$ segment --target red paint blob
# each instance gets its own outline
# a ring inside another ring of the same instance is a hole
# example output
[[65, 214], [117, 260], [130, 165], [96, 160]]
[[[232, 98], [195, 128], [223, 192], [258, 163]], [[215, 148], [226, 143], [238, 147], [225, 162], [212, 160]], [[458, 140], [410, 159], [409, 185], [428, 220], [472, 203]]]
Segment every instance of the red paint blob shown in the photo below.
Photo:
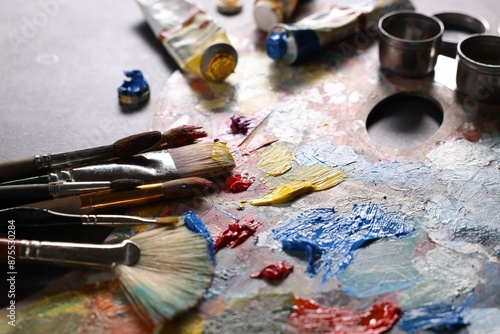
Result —
[[238, 174], [234, 174], [229, 176], [226, 180], [226, 190], [227, 190], [233, 193], [241, 192], [247, 190], [249, 187], [253, 182], [253, 180], [245, 175]]
[[295, 298], [293, 307], [294, 311], [290, 316], [289, 321], [289, 325], [299, 330], [300, 333], [310, 333], [349, 334], [377, 334], [382, 333], [392, 328], [399, 318], [401, 310], [389, 302], [382, 302], [374, 305], [368, 310], [364, 312], [357, 312], [347, 309], [337, 309], [324, 307], [311, 300]]
[[240, 225], [238, 222], [234, 222], [230, 223], [228, 229], [222, 232], [217, 238], [215, 242], [215, 246], [216, 252], [225, 247], [230, 248], [234, 248], [242, 243], [246, 240], [251, 236], [255, 234], [257, 227], [262, 224], [251, 219], [249, 219]]
[[473, 129], [475, 130], [470, 129], [472, 130], [466, 130], [463, 132], [462, 133], [463, 138], [471, 142], [476, 142], [480, 140], [482, 136], [482, 134], [479, 130]]
[[274, 264], [271, 264], [267, 266], [259, 272], [251, 275], [250, 278], [261, 278], [267, 280], [282, 280], [288, 277], [291, 272], [292, 272], [294, 267], [290, 264], [285, 261], [282, 261]]

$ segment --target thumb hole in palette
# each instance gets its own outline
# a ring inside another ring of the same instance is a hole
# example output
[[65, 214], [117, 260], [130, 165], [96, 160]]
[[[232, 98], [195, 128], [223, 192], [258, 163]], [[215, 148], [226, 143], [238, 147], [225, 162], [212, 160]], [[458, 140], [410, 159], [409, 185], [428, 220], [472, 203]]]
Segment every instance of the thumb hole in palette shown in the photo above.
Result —
[[388, 97], [378, 103], [369, 114], [366, 121], [366, 126], [368, 134], [374, 141], [383, 146], [399, 149], [411, 148], [423, 143], [432, 137], [439, 129], [443, 121], [443, 111], [439, 102], [434, 99], [415, 93], [399, 93]]

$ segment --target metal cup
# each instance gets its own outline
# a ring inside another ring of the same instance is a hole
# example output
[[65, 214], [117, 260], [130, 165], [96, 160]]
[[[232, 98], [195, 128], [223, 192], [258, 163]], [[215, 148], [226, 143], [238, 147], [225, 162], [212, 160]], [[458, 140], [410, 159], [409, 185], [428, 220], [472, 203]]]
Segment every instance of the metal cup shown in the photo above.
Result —
[[500, 36], [476, 34], [465, 38], [460, 41], [457, 47], [457, 55], [458, 63], [456, 80], [457, 90], [480, 102], [500, 102]]
[[444, 27], [443, 23], [437, 18], [410, 11], [394, 11], [382, 17], [378, 22], [379, 34], [379, 57], [382, 69], [386, 70], [405, 77], [421, 77], [430, 74], [433, 70], [436, 63], [440, 48]]

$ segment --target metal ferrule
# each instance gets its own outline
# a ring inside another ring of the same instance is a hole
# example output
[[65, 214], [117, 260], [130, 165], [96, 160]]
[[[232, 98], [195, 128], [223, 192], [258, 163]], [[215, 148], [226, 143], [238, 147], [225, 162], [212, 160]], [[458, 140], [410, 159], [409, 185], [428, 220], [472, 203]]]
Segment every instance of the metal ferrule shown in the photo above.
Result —
[[49, 183], [48, 185], [49, 189], [49, 193], [54, 196], [61, 195], [79, 194], [80, 192], [87, 191], [92, 191], [106, 189], [110, 187], [110, 181], [97, 181], [95, 182], [63, 182]]
[[140, 249], [138, 245], [128, 240], [124, 241], [120, 244], [108, 245], [80, 244], [76, 243], [35, 241], [21, 240], [19, 250], [19, 258], [24, 261], [48, 263], [72, 267], [85, 267], [97, 269], [112, 269], [116, 264], [133, 265], [139, 261], [140, 255]]
[[136, 205], [141, 204], [153, 199], [161, 198], [164, 196], [163, 185], [159, 183], [143, 185], [134, 188], [134, 189], [119, 191], [108, 190], [80, 195], [81, 205], [82, 209], [96, 209], [108, 207], [119, 206]]
[[106, 160], [114, 157], [114, 145], [107, 145], [103, 146], [75, 151], [57, 154], [52, 154], [49, 156], [50, 162], [50, 169], [56, 170], [70, 167], [96, 161], [102, 160]]
[[46, 171], [50, 170], [51, 166], [51, 156], [49, 155], [37, 155], [34, 157], [35, 165], [36, 165], [38, 170], [42, 171]]
[[113, 226], [131, 226], [141, 224], [149, 224], [156, 223], [156, 218], [146, 218], [135, 216], [119, 215], [121, 216], [113, 215], [82, 215], [82, 224], [85, 225]]
[[161, 150], [144, 153], [133, 157], [115, 160], [111, 163], [79, 167], [68, 170], [49, 174], [50, 180], [65, 181], [107, 181], [121, 179], [138, 179], [146, 182], [163, 181], [176, 179], [180, 177], [174, 162], [167, 150]]

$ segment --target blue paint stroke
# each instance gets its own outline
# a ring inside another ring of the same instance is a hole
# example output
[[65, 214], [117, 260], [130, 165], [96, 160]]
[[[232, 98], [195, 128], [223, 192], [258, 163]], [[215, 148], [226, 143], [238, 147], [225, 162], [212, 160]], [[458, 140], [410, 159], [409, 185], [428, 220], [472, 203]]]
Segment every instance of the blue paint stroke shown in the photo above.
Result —
[[342, 146], [334, 146], [328, 141], [318, 141], [302, 146], [293, 154], [298, 164], [305, 167], [320, 164], [336, 168], [341, 168], [349, 171], [349, 178], [362, 180], [374, 186], [381, 184], [394, 190], [406, 192], [426, 193], [429, 190], [437, 188], [436, 182], [437, 174], [430, 167], [418, 162], [401, 162], [395, 161], [374, 163], [370, 163], [363, 157], [355, 152], [352, 147]]
[[[296, 251], [301, 245], [303, 251], [309, 252], [309, 261], [306, 273], [312, 277], [323, 271], [322, 279], [323, 283], [338, 273], [344, 271], [354, 258], [354, 251], [370, 241], [382, 238], [402, 238], [414, 230], [414, 224], [406, 224], [396, 216], [392, 216], [387, 214], [375, 204], [368, 203], [353, 206], [353, 212], [349, 215], [336, 215], [334, 208], [324, 208], [310, 209], [303, 212], [297, 217], [286, 222], [280, 227], [273, 230], [275, 240], [281, 241], [285, 251], [290, 244], [294, 246]], [[310, 256], [312, 249], [317, 249], [315, 254], [321, 253], [320, 257]]]
[[214, 206], [215, 210], [221, 213], [227, 217], [228, 217], [234, 220], [239, 221], [240, 219], [234, 215], [228, 212], [224, 211], [224, 210], [217, 206]]
[[[408, 289], [423, 279], [419, 272], [413, 265], [413, 261], [415, 253], [415, 244], [422, 239], [422, 232], [419, 229], [403, 239], [393, 240], [387, 240], [371, 244], [358, 253], [354, 261], [347, 267], [345, 271], [337, 275], [337, 278], [341, 284], [342, 291], [351, 297], [360, 298], [364, 298], [396, 291]], [[397, 254], [397, 261], [393, 261], [395, 254]]]
[[455, 330], [468, 325], [463, 316], [464, 311], [470, 307], [473, 298], [473, 294], [469, 294], [465, 299], [463, 303], [455, 308], [450, 304], [445, 302], [421, 307], [405, 311], [399, 321], [397, 326], [401, 329], [409, 333], [413, 333], [424, 330], [444, 331], [445, 330]]
[[118, 94], [121, 103], [128, 104], [134, 104], [144, 102], [149, 99], [149, 86], [143, 76], [142, 72], [138, 70], [134, 70], [130, 71], [124, 71], [125, 76], [131, 79], [124, 81], [122, 85], [118, 89]]
[[211, 257], [213, 263], [215, 263], [215, 258], [216, 254], [213, 240], [209, 231], [201, 219], [195, 215], [193, 211], [188, 211], [184, 213], [184, 222], [186, 227], [190, 230], [200, 235], [206, 240], [210, 257]]

